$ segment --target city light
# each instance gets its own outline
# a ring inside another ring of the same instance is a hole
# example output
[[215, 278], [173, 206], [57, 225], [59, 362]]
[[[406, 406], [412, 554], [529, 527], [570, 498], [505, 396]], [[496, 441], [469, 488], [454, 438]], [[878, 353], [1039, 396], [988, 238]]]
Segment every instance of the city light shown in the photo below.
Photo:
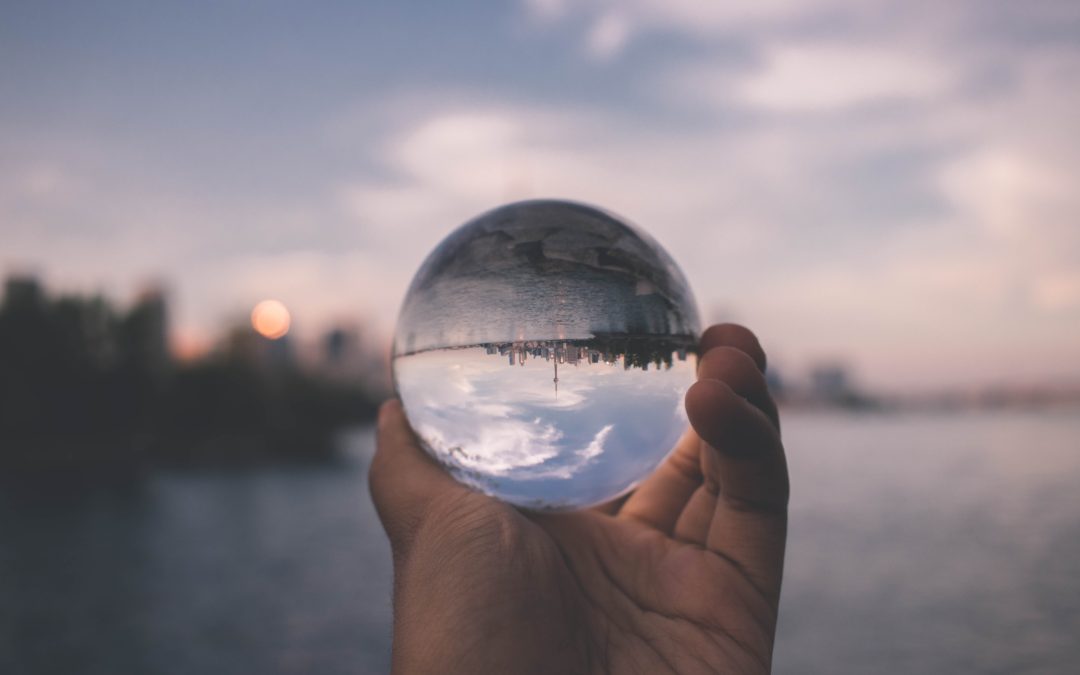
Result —
[[265, 300], [258, 303], [254, 308], [251, 314], [251, 322], [255, 331], [268, 339], [275, 340], [280, 338], [287, 334], [291, 320], [290, 315], [284, 304], [276, 300]]

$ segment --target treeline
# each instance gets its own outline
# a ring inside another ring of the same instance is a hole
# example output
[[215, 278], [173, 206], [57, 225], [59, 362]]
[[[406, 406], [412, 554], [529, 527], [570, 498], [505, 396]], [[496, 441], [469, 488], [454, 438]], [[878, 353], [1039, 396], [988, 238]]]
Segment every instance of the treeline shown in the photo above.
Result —
[[373, 418], [375, 402], [362, 383], [320, 377], [301, 371], [282, 358], [272, 363], [260, 358], [266, 339], [252, 334], [193, 363], [176, 362], [167, 347], [167, 306], [161, 294], [148, 293], [123, 312], [101, 297], [48, 297], [34, 279], [9, 279], [0, 308], [0, 463], [65, 465], [108, 462], [237, 462], [272, 456], [304, 458], [327, 456], [334, 431]]

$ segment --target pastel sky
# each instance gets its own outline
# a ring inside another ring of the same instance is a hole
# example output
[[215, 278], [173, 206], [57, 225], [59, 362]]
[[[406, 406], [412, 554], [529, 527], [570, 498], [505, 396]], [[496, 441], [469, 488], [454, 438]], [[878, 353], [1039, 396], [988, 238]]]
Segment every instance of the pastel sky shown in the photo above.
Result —
[[177, 342], [205, 342], [264, 297], [278, 298], [292, 309], [296, 337], [313, 336], [337, 320], [363, 320], [388, 340], [404, 290], [422, 258], [451, 228], [501, 202], [530, 197], [561, 197], [590, 202], [630, 218], [663, 242], [688, 275], [707, 318], [736, 319], [756, 329], [778, 363], [794, 372], [817, 359], [843, 357], [872, 386], [907, 388], [1080, 379], [1080, 4], [1074, 1], [764, 0], [745, 2], [670, 0], [399, 3], [240, 1], [59, 3], [0, 3], [0, 274], [32, 270], [55, 289], [102, 290], [123, 300], [149, 280], [163, 280], [170, 291]]

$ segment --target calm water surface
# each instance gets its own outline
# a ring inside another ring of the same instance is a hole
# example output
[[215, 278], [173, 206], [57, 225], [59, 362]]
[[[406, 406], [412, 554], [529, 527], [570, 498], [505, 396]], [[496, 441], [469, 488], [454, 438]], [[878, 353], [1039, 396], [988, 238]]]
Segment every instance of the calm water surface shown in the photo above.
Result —
[[[0, 673], [374, 673], [387, 671], [390, 633], [390, 558], [366, 491], [366, 467], [373, 437], [362, 430], [345, 439], [350, 452], [340, 465], [223, 472], [168, 472], [96, 483], [74, 480], [0, 482]], [[1065, 411], [937, 416], [786, 414], [785, 429], [793, 481], [791, 531], [776, 657], [777, 673], [1073, 673], [1080, 649], [1080, 414]]]

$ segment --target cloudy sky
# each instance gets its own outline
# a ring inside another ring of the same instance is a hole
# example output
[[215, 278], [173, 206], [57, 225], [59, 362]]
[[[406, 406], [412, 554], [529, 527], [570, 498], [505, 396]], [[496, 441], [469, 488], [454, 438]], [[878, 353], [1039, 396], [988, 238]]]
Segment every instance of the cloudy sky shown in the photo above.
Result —
[[817, 359], [845, 357], [867, 384], [897, 388], [1080, 379], [1080, 6], [1077, 2], [801, 0], [734, 2], [668, 0], [405, 3], [240, 1], [55, 3], [0, 3], [0, 273], [35, 271], [54, 289], [103, 290], [123, 300], [149, 280], [164, 280], [171, 292], [177, 343], [204, 343], [263, 297], [276, 297], [291, 307], [298, 337], [315, 335], [333, 321], [363, 319], [388, 338], [405, 287], [424, 255], [451, 228], [498, 203], [526, 197], [563, 197], [590, 202], [624, 215], [654, 234], [684, 267], [707, 318], [733, 318], [756, 328], [781, 365], [794, 372]]

